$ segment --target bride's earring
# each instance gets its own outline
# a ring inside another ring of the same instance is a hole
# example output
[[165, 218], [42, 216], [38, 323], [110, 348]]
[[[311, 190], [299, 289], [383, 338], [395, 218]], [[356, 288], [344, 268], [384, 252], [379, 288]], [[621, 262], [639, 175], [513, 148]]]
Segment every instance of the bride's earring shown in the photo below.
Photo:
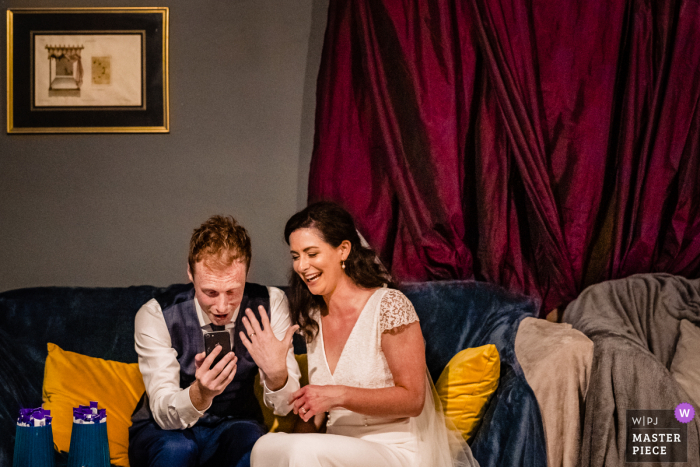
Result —
[[344, 269], [345, 269], [345, 262], [343, 259], [341, 262], [341, 268]]

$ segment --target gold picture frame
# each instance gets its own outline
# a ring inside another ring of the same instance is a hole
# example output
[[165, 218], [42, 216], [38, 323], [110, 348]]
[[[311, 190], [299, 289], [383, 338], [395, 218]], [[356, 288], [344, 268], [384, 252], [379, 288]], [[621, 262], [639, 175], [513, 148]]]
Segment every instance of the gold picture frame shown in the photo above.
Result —
[[7, 10], [7, 133], [13, 134], [64, 133], [169, 133], [169, 9], [164, 7], [105, 8], [13, 8]]

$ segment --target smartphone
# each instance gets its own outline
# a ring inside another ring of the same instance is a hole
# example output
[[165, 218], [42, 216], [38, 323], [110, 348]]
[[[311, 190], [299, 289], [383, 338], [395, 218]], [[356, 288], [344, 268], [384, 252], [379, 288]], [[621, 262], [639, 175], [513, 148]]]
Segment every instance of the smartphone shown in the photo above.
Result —
[[205, 348], [207, 357], [214, 349], [217, 345], [221, 345], [222, 349], [215, 359], [210, 368], [213, 368], [227, 353], [231, 352], [231, 339], [229, 331], [223, 330], [225, 331], [220, 331], [208, 332], [204, 334]]

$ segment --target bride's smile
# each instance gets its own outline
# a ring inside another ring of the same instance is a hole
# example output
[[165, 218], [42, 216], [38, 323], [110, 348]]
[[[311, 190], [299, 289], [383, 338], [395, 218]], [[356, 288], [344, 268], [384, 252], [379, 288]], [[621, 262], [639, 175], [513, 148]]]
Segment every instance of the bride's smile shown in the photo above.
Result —
[[312, 294], [327, 297], [333, 293], [344, 276], [342, 268], [342, 263], [347, 256], [347, 247], [343, 245], [335, 248], [324, 240], [316, 228], [303, 228], [295, 231], [289, 236], [290, 246], [290, 251], [293, 261], [293, 269], [301, 278], [307, 286]]

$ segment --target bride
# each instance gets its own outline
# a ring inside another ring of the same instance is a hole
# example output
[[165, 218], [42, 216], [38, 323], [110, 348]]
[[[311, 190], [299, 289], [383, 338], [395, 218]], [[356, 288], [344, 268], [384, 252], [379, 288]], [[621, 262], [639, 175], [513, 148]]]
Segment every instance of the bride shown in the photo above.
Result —
[[341, 207], [332, 203], [322, 202], [311, 205], [290, 218], [285, 227], [285, 238], [290, 247], [293, 264], [289, 295], [292, 320], [306, 338], [308, 351], [309, 384], [293, 394], [294, 412], [301, 416], [295, 431], [307, 434], [269, 433], [255, 443], [250, 464], [261, 467], [318, 466], [358, 467], [379, 466], [477, 466], [469, 448], [458, 433], [447, 429], [426, 368], [424, 343], [417, 315], [410, 301], [395, 288], [389, 276], [370, 249], [363, 246], [351, 216]]

